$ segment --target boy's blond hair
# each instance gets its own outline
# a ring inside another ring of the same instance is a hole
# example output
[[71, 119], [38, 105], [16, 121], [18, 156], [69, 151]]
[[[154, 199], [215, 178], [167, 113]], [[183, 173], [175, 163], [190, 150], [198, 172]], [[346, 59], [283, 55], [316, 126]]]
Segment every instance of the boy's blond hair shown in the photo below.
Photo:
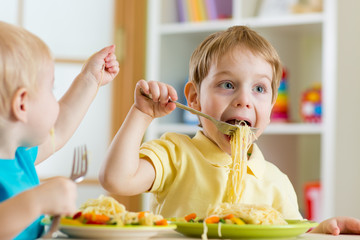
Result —
[[203, 79], [208, 75], [211, 65], [216, 63], [219, 58], [238, 47], [244, 47], [249, 50], [255, 55], [263, 57], [273, 68], [272, 90], [273, 94], [272, 103], [276, 100], [277, 93], [282, 74], [282, 70], [279, 56], [273, 46], [264, 38], [246, 26], [233, 26], [224, 31], [215, 33], [207, 37], [195, 50], [191, 56], [189, 70], [189, 81], [192, 81], [199, 88]]
[[31, 95], [35, 92], [37, 87], [39, 74], [47, 61], [52, 60], [52, 55], [47, 45], [39, 38], [33, 34], [22, 28], [0, 21], [0, 126], [2, 125], [4, 120], [9, 118], [12, 98], [17, 90], [23, 87], [28, 89]]

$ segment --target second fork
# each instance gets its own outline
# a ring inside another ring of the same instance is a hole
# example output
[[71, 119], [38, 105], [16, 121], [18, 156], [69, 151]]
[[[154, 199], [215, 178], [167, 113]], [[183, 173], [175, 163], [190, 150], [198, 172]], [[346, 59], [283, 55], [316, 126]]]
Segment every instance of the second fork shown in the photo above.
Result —
[[[84, 178], [87, 172], [88, 168], [88, 154], [86, 145], [81, 146], [77, 147], [74, 150], [74, 154], [72, 168], [70, 176], [70, 179], [77, 183], [81, 182]], [[50, 239], [53, 238], [53, 234], [58, 230], [58, 225], [59, 227], [61, 217], [60, 215], [56, 215], [53, 219], [49, 230], [42, 238], [46, 239]]]

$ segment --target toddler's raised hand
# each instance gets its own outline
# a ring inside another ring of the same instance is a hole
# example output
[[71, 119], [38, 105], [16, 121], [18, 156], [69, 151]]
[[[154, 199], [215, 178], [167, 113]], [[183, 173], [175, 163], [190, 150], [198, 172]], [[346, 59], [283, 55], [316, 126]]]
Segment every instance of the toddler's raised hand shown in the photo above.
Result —
[[113, 80], [119, 71], [119, 64], [116, 59], [115, 52], [115, 44], [110, 46], [106, 47], [92, 55], [86, 62], [83, 67], [81, 74], [83, 74], [90, 79], [92, 79], [100, 86], [104, 85], [108, 83]]
[[[170, 101], [170, 99], [175, 101], [178, 99], [176, 91], [173, 87], [167, 84], [161, 82], [155, 81], [149, 81], [141, 80], [136, 84], [135, 95], [135, 107], [144, 113], [152, 117], [152, 118], [156, 118], [164, 116], [172, 112], [176, 107], [176, 105]], [[152, 100], [144, 96], [141, 92], [141, 90], [146, 94], [151, 94]]]

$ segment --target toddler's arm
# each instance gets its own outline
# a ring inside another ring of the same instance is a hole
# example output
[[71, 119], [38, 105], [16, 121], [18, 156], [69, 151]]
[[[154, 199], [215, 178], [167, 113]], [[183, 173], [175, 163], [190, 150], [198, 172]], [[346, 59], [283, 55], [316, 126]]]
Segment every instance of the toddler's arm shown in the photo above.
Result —
[[323, 233], [335, 235], [338, 235], [342, 233], [345, 234], [360, 234], [360, 220], [355, 218], [349, 217], [334, 217], [329, 219], [328, 219], [320, 223], [317, 227], [310, 231], [312, 233]]
[[57, 215], [72, 215], [76, 210], [76, 184], [70, 180], [62, 177], [58, 177], [36, 187], [21, 193], [1, 203], [0, 204], [0, 211], [2, 216], [0, 219], [0, 239], [12, 239], [21, 232], [42, 214]]
[[45, 143], [39, 146], [39, 151], [36, 163], [37, 164], [44, 160], [52, 154], [55, 146], [55, 151], [61, 148], [69, 139], [75, 131], [83, 118], [96, 94], [99, 87], [112, 81], [119, 72], [119, 64], [116, 60], [114, 52], [116, 47], [112, 45], [101, 50], [90, 57], [84, 65], [81, 73], [77, 76], [68, 90], [63, 97], [59, 100], [60, 110], [59, 115], [54, 127], [55, 133], [54, 143], [50, 134]]
[[[135, 102], [128, 114], [124, 122], [112, 142], [105, 160], [100, 171], [99, 180], [103, 187], [109, 192], [122, 195], [135, 195], [146, 191], [151, 187], [155, 178], [155, 171], [151, 163], [145, 159], [139, 159], [139, 149], [143, 139], [146, 129], [154, 118], [161, 117], [166, 115], [173, 111], [176, 107], [174, 103], [168, 101], [170, 97], [173, 100], [177, 100], [177, 94], [174, 88], [161, 82], [152, 81], [148, 82], [142, 80], [137, 83], [135, 91]], [[148, 99], [141, 94], [140, 89], [146, 93], [152, 95], [153, 100]]]

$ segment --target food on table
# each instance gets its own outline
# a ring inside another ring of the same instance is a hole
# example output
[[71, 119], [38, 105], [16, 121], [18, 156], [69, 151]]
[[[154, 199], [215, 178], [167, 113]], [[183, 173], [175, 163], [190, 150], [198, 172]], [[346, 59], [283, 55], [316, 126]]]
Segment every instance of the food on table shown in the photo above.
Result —
[[208, 224], [216, 223], [231, 224], [241, 225], [248, 224], [267, 225], [271, 224], [282, 225], [287, 224], [287, 223], [280, 213], [272, 207], [265, 205], [241, 204], [236, 204], [222, 203], [214, 207], [209, 208], [207, 213], [207, 217], [203, 218], [198, 218], [196, 213], [192, 213], [186, 216], [182, 219], [177, 219], [177, 221], [182, 221], [198, 223], [202, 223], [204, 222]]
[[160, 215], [156, 215], [150, 212], [145, 211], [143, 212], [130, 212], [126, 210], [124, 205], [121, 204], [112, 197], [100, 195], [98, 199], [90, 199], [84, 203], [76, 214], [74, 214], [72, 218], [63, 217], [60, 223], [70, 225], [92, 224], [105, 225], [114, 225], [118, 226], [131, 225], [156, 226], [164, 226], [168, 225], [167, 220]]
[[222, 203], [208, 209], [206, 216], [204, 219], [197, 217], [195, 213], [192, 213], [186, 216], [182, 219], [177, 219], [177, 221], [183, 221], [203, 224], [203, 233], [201, 236], [203, 240], [207, 240], [207, 236], [208, 228], [207, 224], [218, 224], [218, 236], [222, 237], [221, 230], [221, 224], [244, 225], [248, 224], [263, 225], [284, 225], [288, 224], [283, 218], [281, 214], [278, 211], [271, 207], [266, 205], [239, 204]]
[[244, 223], [249, 224], [259, 224], [263, 225], [270, 224], [287, 224], [287, 223], [279, 212], [275, 209], [270, 206], [265, 205], [245, 204], [236, 204], [222, 203], [218, 205], [210, 208], [207, 213], [207, 216], [218, 216], [223, 218], [232, 214], [236, 218], [240, 218]]

